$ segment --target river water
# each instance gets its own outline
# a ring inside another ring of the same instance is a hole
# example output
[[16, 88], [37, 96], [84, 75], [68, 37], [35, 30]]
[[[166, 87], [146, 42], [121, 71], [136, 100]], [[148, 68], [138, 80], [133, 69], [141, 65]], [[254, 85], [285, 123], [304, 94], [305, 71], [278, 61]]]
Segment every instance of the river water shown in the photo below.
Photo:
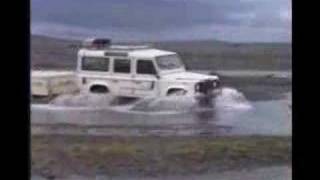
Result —
[[107, 136], [145, 136], [149, 135], [164, 136], [199, 136], [203, 135], [208, 136], [235, 135], [291, 135], [291, 110], [288, 104], [288, 99], [267, 101], [261, 101], [249, 102], [242, 93], [232, 88], [225, 87], [218, 96], [212, 100], [212, 104], [205, 106], [199, 105], [194, 97], [177, 97], [155, 98], [148, 98], [137, 100], [120, 99], [106, 95], [83, 94], [73, 95], [64, 95], [57, 98], [48, 104], [32, 104], [31, 109], [31, 121], [32, 125], [31, 129], [33, 134], [71, 134], [84, 135]]

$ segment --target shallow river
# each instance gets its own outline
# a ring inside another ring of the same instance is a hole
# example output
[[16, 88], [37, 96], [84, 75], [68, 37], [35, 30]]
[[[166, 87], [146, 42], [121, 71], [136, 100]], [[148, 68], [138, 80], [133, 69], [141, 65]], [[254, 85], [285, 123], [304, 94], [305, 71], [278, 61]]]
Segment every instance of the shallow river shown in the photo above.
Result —
[[31, 109], [32, 134], [67, 134], [113, 136], [144, 136], [148, 135], [167, 136], [173, 135], [184, 136], [195, 136], [203, 135], [207, 136], [234, 135], [291, 135], [291, 110], [288, 104], [288, 99], [281, 100], [248, 102], [241, 92], [231, 88], [223, 88], [222, 93], [214, 99], [210, 105], [204, 106], [200, 106], [197, 102], [194, 97], [175, 97], [135, 100], [125, 100], [127, 103], [120, 103], [110, 96], [81, 94], [77, 95], [67, 95], [59, 97], [49, 104], [32, 104]]

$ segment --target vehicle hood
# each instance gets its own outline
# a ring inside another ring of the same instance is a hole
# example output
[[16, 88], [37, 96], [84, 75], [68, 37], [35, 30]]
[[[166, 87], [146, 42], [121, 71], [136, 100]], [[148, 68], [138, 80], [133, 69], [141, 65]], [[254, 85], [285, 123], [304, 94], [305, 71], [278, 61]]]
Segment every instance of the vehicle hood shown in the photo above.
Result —
[[198, 73], [188, 72], [177, 72], [173, 73], [167, 74], [163, 76], [164, 78], [169, 80], [184, 81], [197, 81], [201, 80], [212, 79], [214, 80], [219, 79], [217, 76], [211, 75], [202, 74]]

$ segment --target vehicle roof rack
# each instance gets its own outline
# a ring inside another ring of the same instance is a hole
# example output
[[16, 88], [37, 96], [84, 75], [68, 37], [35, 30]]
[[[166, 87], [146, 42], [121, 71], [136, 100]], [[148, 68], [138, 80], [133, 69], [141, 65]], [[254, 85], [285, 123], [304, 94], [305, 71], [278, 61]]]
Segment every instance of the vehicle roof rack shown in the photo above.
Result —
[[111, 45], [111, 39], [101, 38], [88, 38], [83, 41], [82, 46], [88, 48], [97, 48], [95, 49], [105, 48]]
[[114, 50], [125, 51], [138, 50], [147, 49], [151, 47], [150, 45], [128, 45], [130, 44], [125, 45], [121, 44], [117, 45], [112, 45], [110, 39], [102, 38], [89, 38], [85, 40], [82, 42], [83, 47], [90, 49], [97, 49]]
[[112, 45], [107, 49], [118, 50], [137, 50], [146, 49], [150, 48], [150, 45]]

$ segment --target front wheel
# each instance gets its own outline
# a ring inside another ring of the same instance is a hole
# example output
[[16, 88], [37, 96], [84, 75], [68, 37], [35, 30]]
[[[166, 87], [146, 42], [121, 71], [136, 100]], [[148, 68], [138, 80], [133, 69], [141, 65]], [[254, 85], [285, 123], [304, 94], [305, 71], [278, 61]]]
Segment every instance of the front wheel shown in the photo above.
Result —
[[167, 94], [167, 96], [181, 96], [186, 95], [187, 91], [182, 89], [171, 89], [173, 90], [169, 90]]

